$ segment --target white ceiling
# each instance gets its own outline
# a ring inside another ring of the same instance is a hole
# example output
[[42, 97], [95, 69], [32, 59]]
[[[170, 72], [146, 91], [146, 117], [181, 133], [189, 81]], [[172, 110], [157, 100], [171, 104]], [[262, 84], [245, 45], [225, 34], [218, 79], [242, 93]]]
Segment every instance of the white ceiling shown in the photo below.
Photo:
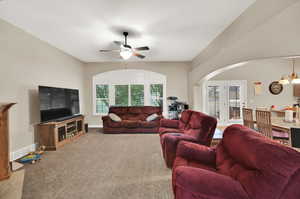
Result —
[[[134, 47], [148, 45], [152, 51], [145, 53], [147, 57], [144, 61], [190, 61], [198, 54], [219, 34], [239, 16], [244, 11], [256, 0], [140, 0], [47, 0], [0, 0], [0, 17], [69, 54], [83, 61], [88, 62], [118, 61], [118, 54], [114, 53], [103, 54], [97, 51], [100, 49], [106, 49], [117, 48], [111, 41], [118, 40], [123, 40], [121, 33], [124, 30], [129, 30], [133, 35], [129, 37], [129, 44]], [[130, 61], [135, 61], [138, 59], [132, 57]]]

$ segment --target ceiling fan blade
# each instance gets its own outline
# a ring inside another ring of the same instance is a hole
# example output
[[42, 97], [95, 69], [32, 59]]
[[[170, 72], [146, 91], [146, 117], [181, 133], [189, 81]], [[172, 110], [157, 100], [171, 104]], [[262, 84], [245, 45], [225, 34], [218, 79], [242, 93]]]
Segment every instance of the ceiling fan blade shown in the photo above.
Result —
[[111, 50], [98, 50], [101, 52], [120, 52], [120, 50], [118, 49], [115, 49]]
[[134, 52], [133, 55], [141, 59], [144, 59], [146, 57], [144, 55]]
[[114, 41], [114, 43], [119, 46], [125, 45], [120, 41]]
[[145, 47], [140, 47], [134, 48], [134, 50], [139, 51], [146, 51], [151, 49], [147, 46], [143, 46]]

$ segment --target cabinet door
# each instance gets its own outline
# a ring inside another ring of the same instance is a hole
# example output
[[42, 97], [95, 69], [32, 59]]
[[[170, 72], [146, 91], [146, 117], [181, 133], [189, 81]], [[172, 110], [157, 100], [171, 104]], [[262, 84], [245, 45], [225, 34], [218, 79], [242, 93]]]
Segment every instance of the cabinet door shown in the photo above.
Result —
[[294, 96], [296, 97], [300, 97], [300, 84], [295, 84], [294, 87]]

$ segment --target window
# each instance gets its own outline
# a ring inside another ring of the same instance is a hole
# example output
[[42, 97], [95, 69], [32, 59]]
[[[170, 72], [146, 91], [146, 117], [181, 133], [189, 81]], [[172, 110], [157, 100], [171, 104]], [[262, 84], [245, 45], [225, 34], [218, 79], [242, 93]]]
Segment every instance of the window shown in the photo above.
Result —
[[150, 87], [151, 104], [153, 106], [162, 106], [163, 104], [163, 85], [161, 84], [151, 84]]
[[144, 85], [130, 85], [131, 102], [131, 106], [143, 106], [144, 104]]
[[166, 83], [166, 76], [161, 74], [149, 71], [143, 70], [138, 70], [128, 69], [124, 70], [118, 70], [110, 71], [98, 74], [93, 77], [93, 115], [107, 115], [110, 106], [159, 106], [163, 107], [164, 114], [167, 112], [166, 99], [165, 93]]
[[108, 113], [109, 103], [109, 86], [107, 85], [96, 85], [96, 113], [103, 114], [104, 114]]
[[126, 85], [115, 85], [115, 105], [118, 106], [127, 106], [129, 105], [129, 101], [128, 98], [129, 96], [128, 91], [128, 87], [130, 86]]

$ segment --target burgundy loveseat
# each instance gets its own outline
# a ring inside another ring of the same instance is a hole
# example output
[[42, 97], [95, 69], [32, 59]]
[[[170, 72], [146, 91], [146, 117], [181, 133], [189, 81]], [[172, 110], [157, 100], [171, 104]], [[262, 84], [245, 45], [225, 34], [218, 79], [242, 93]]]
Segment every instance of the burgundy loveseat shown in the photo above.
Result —
[[216, 148], [212, 148], [188, 142], [181, 142], [178, 146], [177, 156], [173, 168], [173, 188], [176, 199], [275, 199], [300, 199], [300, 153], [288, 147], [279, 144], [246, 127], [239, 125], [232, 125], [225, 130], [222, 141]]
[[[131, 106], [133, 107], [110, 107], [109, 109], [109, 113], [114, 113], [119, 116], [122, 120], [121, 122], [116, 122], [112, 120], [111, 120], [109, 116], [104, 116], [102, 117], [103, 123], [103, 129], [104, 133], [158, 133], [159, 126], [160, 124], [160, 120], [162, 117], [162, 111], [161, 107], [147, 106], [141, 106], [135, 107]], [[155, 113], [159, 116], [158, 117], [157, 119], [153, 121], [146, 121], [146, 118]]]
[[183, 140], [197, 143], [205, 145], [210, 146], [215, 130], [217, 124], [217, 120], [212, 117], [196, 111], [187, 110], [182, 113], [180, 120], [172, 120], [162, 119], [161, 121], [159, 130], [162, 149], [163, 156], [165, 160], [166, 166], [171, 169], [176, 155], [177, 144]]

